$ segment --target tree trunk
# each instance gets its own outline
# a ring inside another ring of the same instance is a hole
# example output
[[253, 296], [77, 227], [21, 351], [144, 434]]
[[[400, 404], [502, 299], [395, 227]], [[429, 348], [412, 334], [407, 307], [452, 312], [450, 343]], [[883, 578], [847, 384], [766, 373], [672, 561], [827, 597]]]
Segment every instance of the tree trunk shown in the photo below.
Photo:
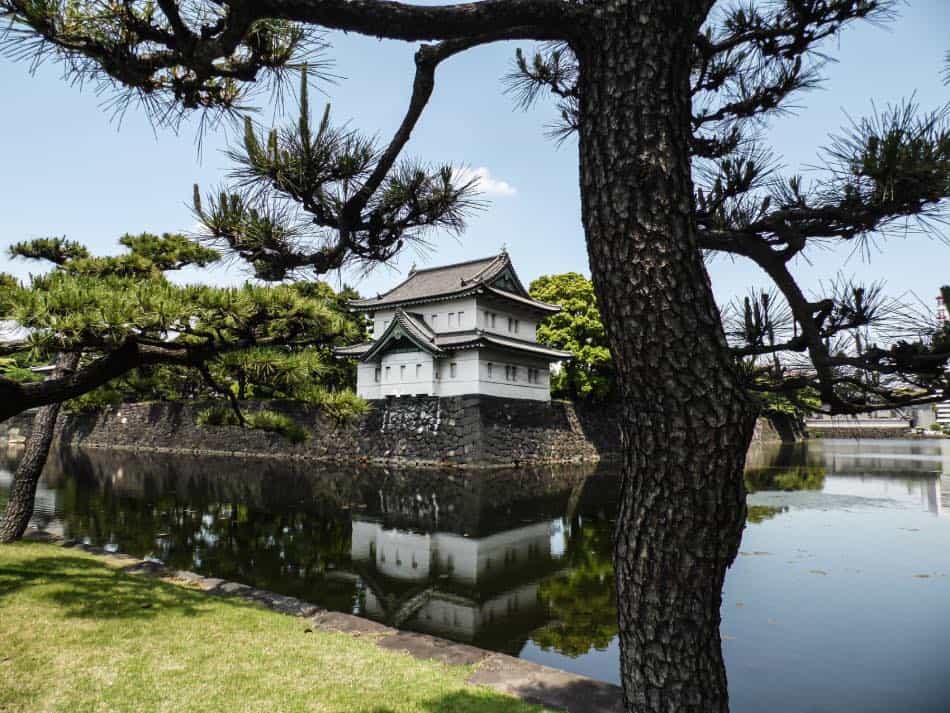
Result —
[[[46, 462], [54, 435], [56, 423], [62, 404], [56, 403], [40, 407], [33, 421], [31, 433], [27, 441], [24, 452], [15, 472], [3, 518], [0, 522], [0, 543], [9, 543], [20, 539], [26, 530], [33, 513], [37, 483]], [[72, 370], [76, 368], [80, 355], [71, 353], [60, 356], [57, 360], [57, 372], [67, 369]]]
[[719, 632], [722, 587], [726, 570], [736, 555], [745, 518], [745, 496], [742, 471], [756, 416], [728, 349], [695, 232], [690, 158], [691, 112], [689, 61], [693, 40], [711, 0], [605, 0], [596, 7], [597, 21], [577, 51], [580, 62], [580, 172], [583, 218], [593, 279], [618, 374], [622, 405], [623, 472], [614, 551], [624, 695], [627, 712], [728, 711], [728, 693]]

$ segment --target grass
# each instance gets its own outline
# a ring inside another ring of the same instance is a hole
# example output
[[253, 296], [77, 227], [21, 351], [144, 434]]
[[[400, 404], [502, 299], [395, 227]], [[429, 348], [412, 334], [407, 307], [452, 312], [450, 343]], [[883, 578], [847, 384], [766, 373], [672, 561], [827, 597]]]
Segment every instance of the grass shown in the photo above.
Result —
[[348, 711], [372, 713], [432, 712], [473, 713], [529, 713], [543, 710], [494, 692], [464, 684], [472, 669], [424, 661], [377, 648], [372, 638], [308, 630], [306, 620], [281, 615], [238, 600], [221, 599], [146, 576], [130, 576], [85, 553], [44, 544], [21, 543], [0, 546], [0, 711], [24, 713], [32, 711], [231, 711]]

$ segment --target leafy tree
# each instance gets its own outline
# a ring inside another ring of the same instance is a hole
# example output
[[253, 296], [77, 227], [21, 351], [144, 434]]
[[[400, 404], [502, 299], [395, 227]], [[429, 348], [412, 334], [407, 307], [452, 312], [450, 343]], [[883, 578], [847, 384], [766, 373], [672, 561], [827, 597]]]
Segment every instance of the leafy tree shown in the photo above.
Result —
[[535, 299], [562, 306], [562, 311], [545, 319], [539, 326], [537, 334], [538, 341], [553, 347], [571, 351], [573, 355], [552, 378], [552, 394], [561, 397], [603, 402], [615, 398], [617, 394], [614, 368], [606, 338], [606, 334], [597, 305], [593, 284], [580, 273], [572, 272], [558, 275], [542, 276], [531, 283], [529, 291]]
[[[562, 312], [548, 317], [538, 326], [538, 342], [571, 351], [574, 355], [552, 378], [552, 395], [578, 400], [607, 401], [617, 399], [616, 373], [606, 340], [606, 334], [597, 304], [592, 282], [579, 273], [571, 272], [558, 275], [542, 276], [531, 283], [530, 292], [537, 299], [562, 306]], [[821, 409], [821, 403], [816, 390], [806, 387], [797, 391], [782, 393], [765, 390], [753, 394], [763, 415], [785, 415], [800, 419]], [[741, 304], [751, 315], [756, 313], [747, 297]], [[768, 305], [768, 296], [763, 299]]]
[[[821, 295], [807, 296], [792, 273], [797, 259], [830, 242], [860, 241], [914, 224], [928, 230], [950, 194], [950, 136], [946, 110], [924, 113], [911, 101], [858, 121], [830, 142], [824, 168], [810, 185], [797, 176], [780, 177], [759, 135], [759, 127], [820, 81], [823, 44], [857, 21], [890, 19], [895, 0], [582, 0], [490, 0], [449, 6], [354, 0], [168, 0], [137, 2], [0, 0], [0, 12], [10, 21], [4, 37], [21, 57], [61, 59], [72, 78], [120, 88], [124, 98], [139, 97], [165, 121], [191, 109], [235, 113], [261, 79], [277, 78], [303, 59], [312, 59], [315, 29], [326, 28], [407, 41], [436, 40], [417, 51], [413, 90], [403, 122], [381, 152], [322, 121], [317, 133], [300, 131], [244, 140], [251, 183], [268, 184], [282, 201], [220, 195], [201, 212], [211, 233], [254, 264], [260, 275], [278, 277], [293, 269], [321, 270], [370, 255], [386, 259], [433, 226], [459, 230], [470, 199], [447, 168], [434, 171], [396, 162], [434, 89], [435, 69], [442, 62], [479, 44], [512, 39], [550, 42], [531, 57], [519, 52], [509, 81], [526, 106], [546, 92], [553, 93], [561, 119], [560, 136], [578, 136], [582, 214], [592, 277], [617, 374], [625, 452], [615, 563], [625, 704], [628, 711], [729, 709], [718, 627], [723, 579], [738, 549], [745, 512], [742, 468], [758, 408], [753, 391], [792, 393], [811, 386], [830, 413], [856, 413], [941, 399], [948, 393], [945, 342], [906, 334], [906, 320], [872, 287], [837, 282]], [[791, 317], [783, 326], [765, 316], [738, 330], [723, 325], [703, 259], [711, 253], [726, 253], [756, 262], [774, 284]]]

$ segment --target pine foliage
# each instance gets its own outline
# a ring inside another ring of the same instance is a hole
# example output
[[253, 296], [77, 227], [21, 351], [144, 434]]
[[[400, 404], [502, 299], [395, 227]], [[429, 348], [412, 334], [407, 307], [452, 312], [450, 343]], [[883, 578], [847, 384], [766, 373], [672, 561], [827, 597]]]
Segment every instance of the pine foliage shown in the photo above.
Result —
[[[120, 241], [127, 251], [115, 256], [92, 257], [83, 246], [58, 239], [23, 242], [10, 249], [13, 256], [50, 259], [56, 267], [45, 274], [33, 275], [25, 284], [10, 278], [0, 283], [0, 297], [5, 317], [29, 332], [4, 376], [20, 383], [31, 373], [21, 367], [30, 363], [45, 363], [61, 352], [81, 352], [85, 366], [92, 369], [96, 361], [134, 348], [142, 358], [130, 361], [127, 369], [83, 395], [73, 407], [90, 408], [132, 400], [222, 397], [213, 386], [235, 384], [234, 393], [242, 398], [298, 398], [320, 406], [326, 403], [334, 418], [345, 418], [362, 413], [363, 404], [351, 394], [335, 393], [352, 381], [339, 378], [340, 365], [333, 360], [332, 347], [359, 340], [363, 326], [341, 309], [341, 299], [325, 284], [242, 285], [237, 287], [175, 284], [164, 273], [190, 265], [204, 266], [218, 260], [218, 253], [179, 234], [123, 236]], [[333, 377], [328, 385], [322, 380], [327, 373]]]
[[465, 215], [479, 204], [474, 198], [475, 184], [448, 165], [430, 167], [412, 158], [392, 162], [374, 140], [352, 130], [333, 125], [328, 104], [316, 124], [311, 121], [306, 70], [301, 77], [298, 122], [261, 133], [247, 117], [242, 144], [227, 153], [235, 165], [229, 187], [203, 196], [196, 185], [193, 194], [193, 209], [203, 228], [202, 238], [247, 261], [261, 280], [282, 280], [297, 273], [312, 277], [353, 264], [365, 269], [394, 257], [405, 246], [426, 247], [426, 236], [434, 229], [460, 233], [465, 227]]

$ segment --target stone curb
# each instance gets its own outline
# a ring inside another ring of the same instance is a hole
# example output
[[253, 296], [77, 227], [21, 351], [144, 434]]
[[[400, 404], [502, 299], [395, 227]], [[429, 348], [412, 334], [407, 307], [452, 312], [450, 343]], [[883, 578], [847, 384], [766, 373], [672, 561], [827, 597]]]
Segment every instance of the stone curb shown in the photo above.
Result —
[[417, 659], [437, 661], [449, 665], [474, 665], [477, 670], [467, 679], [470, 685], [484, 686], [527, 702], [570, 713], [623, 713], [622, 690], [617, 686], [491, 651], [429, 635], [396, 629], [362, 617], [328, 610], [296, 598], [234, 582], [171, 568], [156, 560], [141, 559], [125, 554], [108, 552], [102, 548], [63, 538], [45, 531], [31, 530], [23, 536], [23, 541], [48, 543], [81, 550], [97, 556], [128, 574], [153, 576], [170, 583], [189, 587], [213, 596], [241, 598], [282, 614], [308, 619], [315, 630], [373, 637], [380, 648], [405, 653]]

